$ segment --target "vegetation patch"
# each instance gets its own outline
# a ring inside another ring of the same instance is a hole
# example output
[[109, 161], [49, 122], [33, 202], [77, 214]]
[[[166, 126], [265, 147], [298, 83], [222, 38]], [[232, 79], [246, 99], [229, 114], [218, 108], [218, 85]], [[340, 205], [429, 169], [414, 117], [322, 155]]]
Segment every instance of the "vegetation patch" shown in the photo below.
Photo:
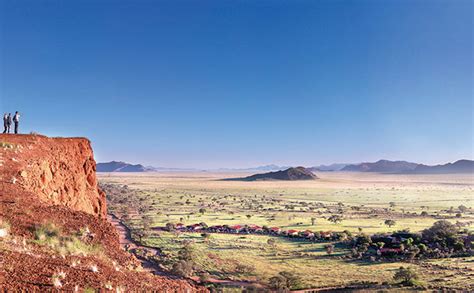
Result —
[[8, 149], [12, 150], [17, 148], [17, 145], [16, 144], [3, 141], [1, 142], [0, 143], [0, 148], [3, 148], [5, 150], [10, 150]]
[[99, 245], [95, 245], [86, 243], [88, 235], [88, 228], [81, 229], [81, 231], [73, 235], [65, 235], [58, 226], [52, 223], [45, 223], [35, 227], [34, 232], [34, 238], [33, 243], [41, 246], [45, 246], [62, 255], [79, 255], [83, 256], [92, 255], [101, 255], [102, 249]]
[[[374, 181], [342, 179], [289, 182], [242, 182], [219, 180], [224, 175], [202, 174], [174, 174], [109, 175], [101, 178], [102, 188], [106, 191], [109, 210], [131, 229], [134, 240], [144, 245], [160, 249], [159, 253], [147, 256], [165, 269], [181, 276], [190, 276], [207, 284], [213, 279], [241, 282], [248, 282], [281, 291], [304, 288], [386, 288], [383, 286], [407, 286], [408, 284], [394, 278], [400, 267], [412, 269], [419, 276], [411, 284], [418, 287], [460, 289], [474, 276], [472, 249], [474, 214], [472, 203], [472, 187], [468, 178], [456, 177], [452, 179], [424, 176], [415, 176], [412, 183], [396, 175], [388, 175], [360, 174]], [[299, 284], [289, 286], [284, 276], [295, 276]]]

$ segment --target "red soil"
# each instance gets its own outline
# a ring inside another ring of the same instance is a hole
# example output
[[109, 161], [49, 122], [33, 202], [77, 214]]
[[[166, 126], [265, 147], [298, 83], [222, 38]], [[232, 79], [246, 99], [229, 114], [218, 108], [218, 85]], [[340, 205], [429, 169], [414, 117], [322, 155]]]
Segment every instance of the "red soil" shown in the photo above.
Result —
[[[10, 227], [9, 236], [0, 239], [0, 289], [11, 291], [25, 290], [53, 290], [53, 276], [60, 272], [64, 273], [59, 289], [67, 291], [89, 288], [102, 289], [112, 286], [113, 290], [120, 288], [127, 291], [192, 292], [207, 291], [184, 280], [157, 276], [142, 271], [137, 259], [122, 249], [119, 242], [119, 235], [112, 225], [105, 220], [106, 210], [104, 194], [98, 190], [95, 175], [95, 166], [89, 141], [82, 138], [50, 138], [34, 135], [0, 135], [0, 142], [8, 143], [7, 147], [0, 145], [0, 220], [8, 222]], [[33, 243], [35, 227], [44, 223], [52, 223], [61, 228], [63, 235], [77, 234], [79, 230], [88, 227], [91, 236], [84, 240], [87, 244], [101, 246], [100, 253], [81, 255], [60, 254], [52, 248]], [[97, 266], [98, 272], [92, 272], [91, 266]]]

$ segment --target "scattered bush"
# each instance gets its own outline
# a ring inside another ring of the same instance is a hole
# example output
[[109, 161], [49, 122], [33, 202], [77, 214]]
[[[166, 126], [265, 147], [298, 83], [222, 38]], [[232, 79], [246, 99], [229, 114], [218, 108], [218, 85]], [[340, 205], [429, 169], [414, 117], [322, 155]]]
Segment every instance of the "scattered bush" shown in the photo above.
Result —
[[338, 215], [332, 215], [328, 218], [328, 222], [329, 221], [335, 224], [342, 222], [343, 219], [342, 216]]
[[173, 264], [172, 271], [172, 273], [178, 276], [188, 278], [192, 276], [194, 272], [194, 266], [192, 262], [190, 261], [181, 260]]
[[171, 232], [175, 230], [176, 228], [175, 224], [171, 223], [166, 223], [165, 228], [165, 230]]
[[276, 276], [270, 278], [269, 281], [269, 285], [271, 289], [279, 291], [289, 291], [289, 289], [287, 286], [287, 282], [286, 278], [280, 275], [276, 275]]
[[243, 264], [238, 264], [235, 269], [236, 272], [240, 274], [249, 275], [254, 273], [254, 268], [251, 266]]
[[188, 262], [192, 262], [194, 259], [194, 250], [190, 243], [186, 243], [178, 252], [178, 258], [181, 260]]
[[390, 227], [388, 228], [390, 228], [396, 224], [396, 223], [395, 221], [391, 219], [386, 219], [388, 220], [385, 220], [384, 224], [388, 226]]
[[208, 282], [211, 276], [210, 275], [208, 272], [204, 272], [200, 274], [199, 275], [199, 279], [201, 283], [205, 283]]
[[334, 245], [332, 244], [327, 244], [329, 245], [325, 245], [325, 248], [328, 255], [331, 255], [334, 251]]
[[298, 276], [291, 272], [286, 271], [282, 271], [284, 272], [281, 272], [277, 275], [269, 279], [269, 285], [272, 289], [281, 291], [285, 291], [297, 289], [301, 287], [301, 280]]
[[276, 243], [275, 239], [271, 238], [270, 237], [267, 241], [267, 244], [273, 247], [277, 244]]
[[409, 268], [400, 267], [398, 271], [395, 273], [394, 278], [395, 281], [398, 281], [404, 285], [409, 286], [413, 286], [417, 284], [418, 279], [418, 275], [413, 269]]
[[429, 243], [436, 244], [444, 248], [453, 247], [455, 243], [459, 242], [459, 238], [457, 234], [459, 230], [457, 226], [445, 220], [441, 220], [434, 223], [432, 227], [429, 228], [422, 231], [422, 238]]

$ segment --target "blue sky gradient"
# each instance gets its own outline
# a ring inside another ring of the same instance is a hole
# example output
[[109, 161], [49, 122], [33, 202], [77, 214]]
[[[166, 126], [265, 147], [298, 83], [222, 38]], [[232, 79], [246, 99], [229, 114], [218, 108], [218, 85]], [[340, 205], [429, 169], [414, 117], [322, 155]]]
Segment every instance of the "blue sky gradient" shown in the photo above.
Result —
[[270, 163], [286, 165], [313, 165], [322, 163], [371, 161], [381, 159], [401, 159], [431, 164], [473, 157], [473, 1], [220, 1], [42, 1], [0, 0], [0, 112], [20, 110], [23, 115], [22, 132], [34, 131], [51, 136], [85, 136], [91, 138], [98, 161], [121, 160], [158, 166], [210, 168], [225, 167], [245, 167]]

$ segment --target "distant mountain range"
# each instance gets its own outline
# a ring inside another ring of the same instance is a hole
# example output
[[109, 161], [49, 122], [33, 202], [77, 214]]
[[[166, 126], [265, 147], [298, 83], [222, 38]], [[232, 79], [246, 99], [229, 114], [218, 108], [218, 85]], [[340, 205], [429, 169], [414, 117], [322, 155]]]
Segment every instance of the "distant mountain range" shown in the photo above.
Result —
[[203, 171], [198, 169], [186, 168], [170, 168], [162, 167], [144, 166], [140, 164], [132, 164], [120, 161], [110, 161], [112, 162], [97, 163], [96, 168], [97, 172], [172, 172], [176, 171], [177, 172], [182, 171], [180, 172], [189, 171]]
[[214, 170], [210, 170], [210, 171], [229, 172], [249, 172], [268, 171], [276, 171], [285, 170], [291, 167], [289, 166], [280, 166], [273, 164], [269, 164], [271, 165], [265, 165], [256, 167], [242, 168], [222, 168]]
[[146, 166], [139, 164], [132, 164], [120, 161], [110, 161], [112, 162], [97, 163], [97, 172], [191, 172], [193, 171], [198, 172], [202, 171], [225, 172], [248, 172], [271, 171], [275, 171], [284, 170], [290, 168], [289, 166], [279, 166], [274, 164], [261, 166], [250, 168], [228, 168], [212, 169], [208, 170], [191, 168], [174, 168], [160, 167]]
[[226, 179], [224, 180], [243, 181], [259, 181], [280, 180], [290, 181], [305, 180], [314, 180], [319, 178], [309, 170], [303, 167], [296, 167], [294, 168], [292, 167], [285, 170], [252, 175], [247, 177], [242, 178], [238, 178]]
[[379, 161], [372, 163], [367, 162], [358, 164], [354, 164], [348, 165], [341, 169], [341, 171], [362, 172], [369, 172], [392, 173], [402, 173], [412, 171], [418, 166], [418, 164], [404, 161], [399, 161], [379, 160]]
[[474, 173], [474, 161], [470, 160], [459, 160], [453, 163], [449, 163], [442, 165], [429, 166], [420, 164], [413, 170], [413, 173], [422, 174], [438, 174], [461, 173]]
[[411, 174], [436, 174], [459, 173], [474, 173], [474, 161], [470, 160], [460, 160], [453, 163], [449, 163], [442, 165], [431, 166], [420, 164], [404, 161], [398, 161], [380, 160], [373, 163], [364, 163], [348, 165], [341, 169], [341, 171], [360, 172], [394, 173]]
[[[474, 173], [474, 161], [470, 160], [459, 160], [453, 163], [431, 166], [405, 161], [400, 161], [380, 160], [376, 162], [367, 162], [356, 164], [339, 164], [323, 165], [307, 168], [308, 171], [313, 172], [344, 171], [342, 172], [368, 172], [410, 174], [432, 174], [455, 173]], [[113, 161], [111, 162], [97, 164], [97, 172], [182, 172], [186, 171], [190, 172], [194, 171], [240, 172], [254, 172], [277, 171], [284, 171], [291, 168], [287, 166], [267, 165], [251, 168], [225, 168], [210, 170], [202, 170], [190, 168], [172, 168], [144, 166], [140, 164], [131, 164], [124, 162]]]
[[335, 164], [327, 165], [323, 165], [315, 166], [308, 168], [309, 170], [314, 172], [319, 171], [325, 172], [334, 171], [339, 171], [341, 170], [349, 164], [335, 163]]

